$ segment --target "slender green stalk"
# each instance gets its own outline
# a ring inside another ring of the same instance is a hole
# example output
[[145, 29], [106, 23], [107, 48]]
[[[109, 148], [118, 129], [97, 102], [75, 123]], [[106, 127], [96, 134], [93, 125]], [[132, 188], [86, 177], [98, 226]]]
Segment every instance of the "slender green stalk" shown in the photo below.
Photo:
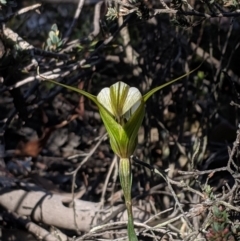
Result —
[[119, 171], [120, 182], [122, 187], [126, 205], [128, 216], [128, 233], [129, 241], [138, 241], [134, 228], [133, 216], [132, 209], [131, 192], [132, 180], [131, 163], [129, 158], [120, 158]]

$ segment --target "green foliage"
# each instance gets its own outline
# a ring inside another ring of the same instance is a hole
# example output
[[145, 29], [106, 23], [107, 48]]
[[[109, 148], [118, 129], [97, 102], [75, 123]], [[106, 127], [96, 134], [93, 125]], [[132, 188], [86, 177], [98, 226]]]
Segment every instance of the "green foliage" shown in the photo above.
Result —
[[107, 20], [113, 20], [119, 17], [120, 16], [125, 16], [131, 13], [135, 12], [139, 19], [149, 19], [150, 13], [149, 9], [143, 1], [135, 2], [137, 1], [130, 1], [130, 4], [119, 4], [119, 6], [118, 8], [114, 7], [115, 8], [109, 7], [106, 16]]
[[229, 219], [229, 215], [227, 211], [224, 207], [220, 206], [213, 206], [212, 209], [212, 215], [210, 229], [209, 227], [208, 232], [206, 236], [208, 241], [231, 241], [235, 240], [232, 232], [229, 227], [230, 220]]
[[12, 0], [0, 0], [0, 11], [1, 9], [1, 5], [3, 5], [3, 7], [9, 6], [10, 7], [16, 7], [17, 5], [16, 1]]
[[191, 24], [187, 17], [183, 15], [176, 14], [175, 16], [171, 21], [172, 24], [176, 26], [183, 27], [181, 28], [190, 27], [191, 25]]
[[204, 79], [205, 75], [203, 71], [198, 71], [197, 74], [198, 80], [201, 81]]
[[8, 4], [7, 3], [7, 1], [5, 0], [0, 0], [0, 3], [4, 5]]
[[106, 15], [106, 19], [112, 21], [117, 18], [118, 18], [118, 12], [116, 8], [113, 8], [109, 7]]
[[233, 9], [239, 8], [240, 4], [239, 1], [235, 0], [223, 0], [223, 6], [225, 7], [229, 7]]
[[56, 24], [53, 24], [50, 31], [49, 32], [48, 36], [46, 49], [51, 51], [55, 51], [60, 49], [61, 48], [63, 43], [60, 37], [60, 34], [58, 28]]
[[209, 185], [205, 185], [203, 188], [204, 193], [205, 191], [206, 196], [212, 200], [214, 199], [214, 195], [212, 189], [213, 188]]

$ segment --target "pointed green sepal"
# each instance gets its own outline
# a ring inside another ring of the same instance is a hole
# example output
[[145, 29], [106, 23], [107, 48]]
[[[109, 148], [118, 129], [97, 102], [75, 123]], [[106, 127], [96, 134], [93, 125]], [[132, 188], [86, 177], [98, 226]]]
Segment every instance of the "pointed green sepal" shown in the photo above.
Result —
[[110, 143], [113, 150], [118, 156], [122, 158], [126, 158], [131, 156], [135, 150], [137, 143], [137, 137], [138, 131], [141, 125], [144, 115], [144, 111], [145, 109], [143, 101], [142, 103], [136, 111], [125, 124], [122, 125], [118, 123], [112, 115], [104, 108], [99, 108], [99, 111], [107, 131], [109, 135]]
[[145, 103], [149, 98], [150, 97], [156, 92], [160, 90], [169, 85], [170, 85], [175, 82], [189, 75], [198, 69], [202, 64], [202, 62], [198, 67], [191, 71], [177, 78], [166, 83], [151, 90], [143, 96], [143, 99]]
[[97, 97], [83, 90], [79, 89], [75, 87], [74, 87], [64, 84], [51, 80], [45, 80], [47, 81], [54, 84], [61, 86], [68, 89], [79, 93], [85, 96], [91, 100], [99, 107], [99, 104], [97, 100]]

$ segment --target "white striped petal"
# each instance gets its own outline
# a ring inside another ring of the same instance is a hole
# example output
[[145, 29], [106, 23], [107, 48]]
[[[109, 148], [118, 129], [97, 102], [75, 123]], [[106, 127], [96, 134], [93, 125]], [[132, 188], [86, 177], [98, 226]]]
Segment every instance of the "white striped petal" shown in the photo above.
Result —
[[131, 109], [131, 114], [135, 112], [139, 106], [141, 102], [142, 96], [140, 92], [137, 88], [133, 87], [131, 87], [128, 92], [128, 94], [126, 98], [123, 106], [122, 113], [123, 115], [128, 111]]
[[114, 110], [112, 108], [112, 103], [110, 95], [110, 89], [108, 88], [103, 88], [97, 96], [97, 99], [99, 103], [113, 115], [115, 115]]
[[136, 111], [139, 106], [141, 102], [142, 96], [140, 92], [137, 88], [133, 87], [130, 88], [128, 85], [122, 82], [117, 82], [117, 83], [113, 85], [109, 88], [105, 88], [101, 90], [97, 97], [98, 102], [106, 108], [111, 114], [117, 118], [118, 118], [124, 115], [128, 118]]

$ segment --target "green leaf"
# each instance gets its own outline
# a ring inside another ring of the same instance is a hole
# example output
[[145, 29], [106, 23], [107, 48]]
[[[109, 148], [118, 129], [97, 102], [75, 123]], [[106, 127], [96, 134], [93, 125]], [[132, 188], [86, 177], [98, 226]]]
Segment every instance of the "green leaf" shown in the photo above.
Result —
[[82, 65], [81, 68], [90, 68], [91, 66], [91, 64], [84, 64], [86, 65]]
[[198, 69], [202, 64], [201, 62], [200, 66], [199, 66], [193, 70], [173, 80], [166, 83], [151, 90], [143, 96], [144, 102], [146, 102], [149, 98], [150, 97], [156, 92], [173, 83], [189, 75]]
[[198, 71], [197, 75], [200, 80], [203, 80], [205, 76], [203, 71]]
[[57, 45], [58, 48], [62, 46], [63, 45], [63, 41], [59, 39]]
[[59, 42], [59, 39], [57, 35], [56, 37], [56, 34], [54, 32], [50, 31], [49, 34], [49, 38], [50, 38], [52, 43], [55, 45]]
[[50, 47], [52, 46], [52, 43], [50, 38], [48, 38], [47, 41], [47, 46]]
[[128, 137], [125, 131], [122, 126], [118, 123], [117, 122], [114, 118], [103, 106], [99, 106], [99, 111], [102, 119], [104, 123], [106, 129], [109, 135], [110, 143], [113, 150], [118, 156], [123, 157], [128, 157], [126, 151], [126, 144], [129, 142]]
[[58, 30], [57, 24], [53, 24], [51, 28], [52, 31], [57, 32]]
[[1, 4], [6, 5], [7, 3], [7, 1], [5, 0], [1, 0]]
[[67, 85], [51, 80], [45, 80], [49, 82], [63, 87], [76, 92], [81, 94], [85, 96], [91, 100], [99, 107], [99, 106], [96, 96], [93, 95], [83, 90], [78, 89], [78, 88]]
[[137, 143], [137, 136], [139, 129], [142, 124], [143, 119], [145, 114], [145, 103], [142, 101], [140, 105], [136, 111], [133, 114], [124, 126], [124, 129], [127, 135], [129, 140], [127, 144], [128, 146], [127, 145], [128, 154], [131, 155], [132, 155], [136, 147]]
[[214, 230], [214, 231], [218, 232], [221, 231], [221, 226], [218, 222], [214, 222], [212, 226]]

